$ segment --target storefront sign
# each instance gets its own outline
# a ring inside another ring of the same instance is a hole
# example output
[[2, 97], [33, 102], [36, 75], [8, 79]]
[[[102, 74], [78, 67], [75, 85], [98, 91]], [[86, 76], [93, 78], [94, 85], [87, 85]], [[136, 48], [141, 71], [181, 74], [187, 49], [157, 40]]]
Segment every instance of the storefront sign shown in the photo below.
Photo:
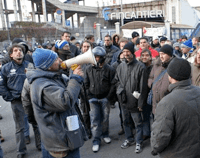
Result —
[[120, 19], [121, 16], [122, 18], [123, 19], [129, 19], [136, 18], [134, 19], [141, 18], [153, 18], [160, 17], [164, 17], [164, 11], [162, 10], [150, 10], [148, 11], [144, 11], [128, 12], [114, 12], [110, 14], [110, 18], [111, 20], [114, 19]]

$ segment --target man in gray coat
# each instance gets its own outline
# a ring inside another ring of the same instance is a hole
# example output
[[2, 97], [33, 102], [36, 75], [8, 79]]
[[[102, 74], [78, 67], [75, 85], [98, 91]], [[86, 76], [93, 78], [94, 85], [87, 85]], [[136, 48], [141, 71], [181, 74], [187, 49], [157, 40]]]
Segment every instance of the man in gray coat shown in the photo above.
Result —
[[60, 157], [64, 158], [75, 157], [80, 158], [79, 147], [83, 146], [84, 133], [84, 129], [82, 123], [77, 119], [73, 119], [73, 123], [77, 125], [75, 129], [70, 128], [72, 123], [68, 121], [72, 117], [79, 118], [75, 107], [81, 87], [83, 80], [83, 73], [80, 66], [75, 69], [69, 79], [62, 76], [61, 65], [62, 60], [58, 56], [56, 53], [50, 50], [37, 48], [33, 54], [33, 59], [36, 69], [31, 69], [26, 73], [27, 77], [30, 87], [31, 100], [34, 112], [34, 115], [39, 127], [41, 135], [41, 139], [44, 146], [43, 153], [45, 149], [47, 154], [42, 157]]
[[200, 117], [200, 88], [191, 85], [191, 78], [190, 80], [191, 72], [191, 67], [188, 61], [184, 59], [178, 58], [174, 58], [170, 63], [168, 67], [167, 71], [169, 75], [169, 79], [170, 83], [169, 88], [170, 93], [161, 100], [157, 106], [155, 116], [155, 120], [152, 126], [151, 140], [152, 154], [154, 155], [159, 154], [161, 158], [195, 158], [200, 157], [200, 149], [199, 151], [200, 143], [199, 139], [200, 131], [200, 127], [199, 123]]

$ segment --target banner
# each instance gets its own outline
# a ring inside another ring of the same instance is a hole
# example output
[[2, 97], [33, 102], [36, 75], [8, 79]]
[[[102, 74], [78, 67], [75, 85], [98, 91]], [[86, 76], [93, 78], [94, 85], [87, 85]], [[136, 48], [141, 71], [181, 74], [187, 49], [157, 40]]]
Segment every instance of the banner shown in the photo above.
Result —
[[166, 32], [165, 27], [159, 27], [157, 28], [145, 28], [145, 32], [143, 32], [144, 34], [144, 36], [153, 36], [151, 37], [156, 36], [161, 36], [165, 35], [165, 30]]
[[139, 33], [140, 37], [142, 37], [142, 29], [122, 29], [123, 35], [123, 37], [130, 38], [132, 38], [132, 32], [134, 32], [135, 31]]

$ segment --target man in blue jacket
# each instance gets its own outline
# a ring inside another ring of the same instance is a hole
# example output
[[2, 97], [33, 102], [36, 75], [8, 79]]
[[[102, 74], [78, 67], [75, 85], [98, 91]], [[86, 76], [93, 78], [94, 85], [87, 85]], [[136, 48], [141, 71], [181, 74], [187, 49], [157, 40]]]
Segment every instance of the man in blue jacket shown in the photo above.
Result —
[[[13, 45], [12, 45], [9, 51], [9, 55], [11, 59], [11, 61], [4, 65], [2, 67], [0, 75], [0, 94], [3, 98], [6, 102], [7, 101], [11, 102], [11, 107], [13, 112], [13, 116], [15, 123], [16, 129], [16, 133], [17, 153], [17, 158], [21, 158], [25, 156], [26, 152], [26, 148], [24, 132], [24, 117], [25, 115], [21, 100], [21, 93], [23, 86], [25, 78], [26, 80], [25, 70], [31, 63], [27, 62], [29, 61], [24, 60], [24, 47], [21, 45], [15, 44]], [[36, 129], [38, 130], [37, 126]]]
[[83, 145], [84, 134], [84, 129], [80, 121], [76, 120], [80, 126], [71, 132], [70, 128], [69, 128], [71, 124], [66, 123], [66, 119], [70, 116], [77, 115], [75, 108], [80, 90], [82, 85], [83, 79], [83, 72], [80, 67], [76, 68], [70, 78], [63, 77], [61, 69], [61, 64], [62, 60], [58, 57], [57, 53], [50, 50], [40, 49], [38, 48], [33, 54], [33, 59], [36, 69], [28, 70], [26, 75], [29, 83], [30, 87], [31, 100], [34, 112], [35, 118], [39, 126], [41, 135], [41, 139], [48, 156], [51, 157], [56, 157], [69, 158], [73, 157], [80, 158], [79, 148]]

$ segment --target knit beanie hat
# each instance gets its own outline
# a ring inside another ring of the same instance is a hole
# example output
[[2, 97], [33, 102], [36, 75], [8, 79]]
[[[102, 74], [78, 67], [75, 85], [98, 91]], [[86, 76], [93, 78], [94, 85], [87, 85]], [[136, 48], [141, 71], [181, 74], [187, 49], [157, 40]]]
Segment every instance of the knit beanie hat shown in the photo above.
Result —
[[133, 55], [135, 51], [134, 46], [134, 44], [131, 42], [127, 43], [123, 48], [124, 51], [124, 49], [128, 49]]
[[66, 40], [62, 40], [61, 42], [61, 40], [57, 40], [55, 44], [55, 48], [60, 49], [62, 49], [66, 44], [70, 45], [69, 44]]
[[193, 48], [192, 41], [190, 38], [189, 40], [188, 40], [181, 44], [181, 47], [189, 48]]
[[35, 67], [43, 70], [47, 70], [50, 66], [51, 68], [51, 66], [58, 57], [57, 53], [54, 52], [50, 50], [46, 49], [37, 48], [34, 52], [32, 56], [33, 58], [33, 60]]
[[167, 44], [166, 44], [162, 46], [159, 52], [162, 52], [169, 55], [170, 56], [174, 55], [173, 54], [173, 47]]
[[188, 61], [182, 58], [176, 57], [175, 57], [170, 63], [167, 69], [168, 75], [174, 79], [179, 81], [184, 80], [186, 80], [190, 78], [191, 74], [191, 67]]

